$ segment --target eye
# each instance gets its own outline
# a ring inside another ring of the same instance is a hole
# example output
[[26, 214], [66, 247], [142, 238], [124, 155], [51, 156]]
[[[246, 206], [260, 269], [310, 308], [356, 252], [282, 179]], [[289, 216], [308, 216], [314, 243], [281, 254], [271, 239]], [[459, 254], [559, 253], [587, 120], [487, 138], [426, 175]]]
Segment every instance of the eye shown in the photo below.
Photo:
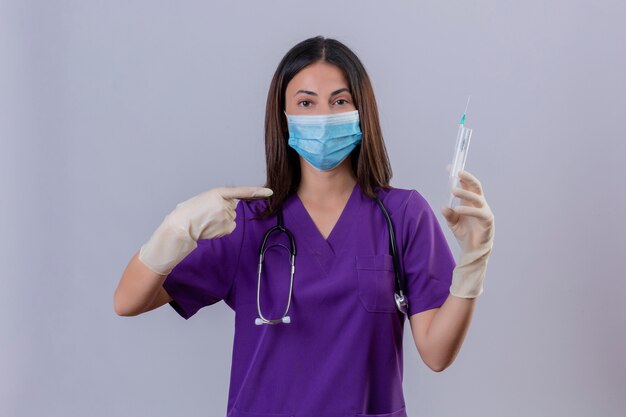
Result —
[[307, 100], [303, 100], [299, 102], [298, 105], [302, 107], [309, 107], [310, 103], [311, 102]]
[[334, 102], [340, 105], [344, 105], [350, 103], [345, 99], [338, 99]]

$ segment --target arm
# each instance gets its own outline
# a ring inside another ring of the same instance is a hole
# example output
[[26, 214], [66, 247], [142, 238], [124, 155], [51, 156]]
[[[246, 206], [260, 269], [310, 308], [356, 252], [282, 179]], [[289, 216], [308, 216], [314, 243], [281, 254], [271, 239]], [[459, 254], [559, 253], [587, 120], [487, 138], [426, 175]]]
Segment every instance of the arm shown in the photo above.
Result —
[[462, 187], [453, 189], [452, 193], [462, 200], [462, 204], [454, 209], [442, 208], [442, 212], [461, 247], [461, 256], [452, 274], [452, 283], [450, 293], [441, 307], [420, 312], [409, 317], [416, 348], [426, 365], [436, 372], [441, 372], [451, 364], [460, 350], [470, 325], [477, 297], [481, 295], [487, 262], [493, 245], [494, 228], [494, 215], [485, 199], [481, 183], [478, 179], [466, 171], [460, 171], [459, 175]]
[[114, 308], [116, 313], [121, 316], [134, 316], [158, 307], [168, 302], [172, 299], [162, 287], [167, 275], [161, 275], [151, 270], [138, 259], [139, 250], [132, 258], [127, 266], [117, 287], [114, 293]]
[[461, 247], [461, 255], [453, 272], [449, 295], [441, 307], [420, 312], [410, 317], [410, 323], [416, 346], [424, 362], [434, 371], [439, 372], [447, 368], [454, 360], [460, 349], [468, 329], [475, 306], [476, 298], [482, 294], [484, 275], [493, 244], [494, 230], [494, 216], [484, 197], [482, 186], [476, 177], [462, 170], [459, 174], [462, 188], [456, 188], [451, 192], [462, 200], [462, 205], [454, 209], [442, 208], [442, 212]]
[[200, 239], [212, 239], [230, 234], [235, 228], [236, 205], [240, 198], [252, 199], [269, 197], [273, 190], [261, 187], [224, 187], [210, 190], [197, 195], [179, 204], [163, 221], [150, 238], [132, 258], [126, 268], [114, 294], [114, 307], [116, 314], [124, 316], [134, 316], [161, 306], [173, 299], [163, 287], [163, 284], [174, 268], [196, 248]]
[[447, 368], [454, 360], [459, 352], [470, 324], [474, 309], [476, 298], [462, 298], [449, 295], [444, 304], [439, 308], [432, 309], [415, 314], [410, 317], [410, 324], [415, 344], [422, 359], [429, 368], [436, 372], [440, 372]]

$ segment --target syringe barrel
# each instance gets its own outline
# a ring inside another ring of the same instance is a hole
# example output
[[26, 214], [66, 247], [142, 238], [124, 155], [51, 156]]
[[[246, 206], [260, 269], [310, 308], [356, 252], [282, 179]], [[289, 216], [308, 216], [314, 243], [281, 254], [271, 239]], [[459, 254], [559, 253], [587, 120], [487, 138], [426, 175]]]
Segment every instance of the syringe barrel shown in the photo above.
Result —
[[[465, 124], [460, 124], [458, 130], [454, 157], [450, 172], [449, 181], [450, 191], [451, 191], [453, 187], [458, 187], [458, 172], [464, 169], [472, 133], [472, 129], [465, 127]], [[448, 204], [448, 207], [453, 207], [458, 205], [458, 199], [450, 192], [450, 196]]]

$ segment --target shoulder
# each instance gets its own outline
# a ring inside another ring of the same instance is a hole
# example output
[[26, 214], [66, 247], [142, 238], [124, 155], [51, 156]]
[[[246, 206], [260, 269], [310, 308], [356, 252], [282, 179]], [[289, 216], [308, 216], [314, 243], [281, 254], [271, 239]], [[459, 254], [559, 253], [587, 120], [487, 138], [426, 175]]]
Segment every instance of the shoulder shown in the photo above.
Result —
[[415, 189], [410, 189], [392, 187], [388, 188], [380, 188], [376, 191], [378, 196], [390, 215], [402, 215], [406, 213], [414, 215], [424, 211], [432, 211], [430, 205], [422, 194]]

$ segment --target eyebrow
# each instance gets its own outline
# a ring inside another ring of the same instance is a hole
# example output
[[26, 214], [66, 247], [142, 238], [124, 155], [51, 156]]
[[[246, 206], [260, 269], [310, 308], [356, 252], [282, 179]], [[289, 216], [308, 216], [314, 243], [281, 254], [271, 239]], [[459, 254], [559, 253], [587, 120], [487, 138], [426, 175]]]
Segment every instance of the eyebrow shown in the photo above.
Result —
[[[302, 93], [314, 96], [318, 96], [318, 94], [314, 92], [307, 90], [298, 90], [295, 94], [294, 96], [298, 94]], [[349, 89], [347, 88], [342, 88], [340, 89], [336, 90], [330, 94], [333, 96], [345, 91], [349, 93]]]

